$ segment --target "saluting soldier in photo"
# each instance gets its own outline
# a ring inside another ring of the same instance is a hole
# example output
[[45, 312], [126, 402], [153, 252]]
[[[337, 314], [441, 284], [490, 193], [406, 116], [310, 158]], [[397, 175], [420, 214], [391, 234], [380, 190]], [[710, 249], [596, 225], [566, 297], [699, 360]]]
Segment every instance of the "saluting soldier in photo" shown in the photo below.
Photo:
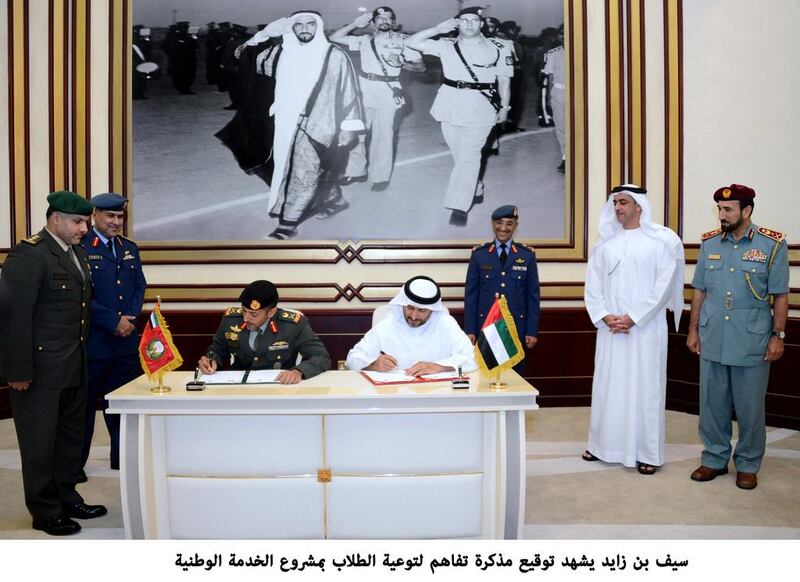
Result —
[[[431, 109], [431, 115], [440, 122], [444, 138], [453, 155], [454, 163], [443, 204], [452, 211], [449, 223], [456, 226], [466, 226], [469, 212], [474, 202], [481, 160], [481, 151], [493, 126], [506, 121], [510, 105], [510, 79], [513, 75], [513, 56], [507, 46], [495, 40], [485, 38], [481, 32], [483, 8], [472, 7], [461, 10], [456, 17], [414, 34], [406, 40], [406, 46], [441, 58], [444, 79]], [[434, 36], [446, 34], [454, 29], [458, 29], [458, 37], [433, 40]]]
[[[540, 309], [540, 289], [536, 256], [533, 249], [513, 240], [513, 236], [517, 229], [519, 213], [516, 206], [504, 205], [496, 209], [491, 215], [494, 240], [474, 248], [471, 255], [465, 283], [464, 318], [464, 329], [473, 344], [497, 295], [504, 295], [514, 319], [521, 343], [531, 350], [538, 340]], [[523, 376], [525, 360], [513, 367], [519, 374]]]
[[[283, 384], [294, 384], [330, 369], [331, 359], [324, 345], [313, 331], [306, 317], [298, 311], [278, 308], [279, 294], [273, 283], [265, 280], [256, 280], [246, 287], [239, 297], [242, 307], [231, 307], [226, 311], [207, 353], [197, 362], [203, 374], [213, 374], [218, 368], [229, 367], [234, 370], [254, 370], [269, 369], [284, 370], [277, 376], [277, 381]], [[297, 355], [303, 358], [297, 363]], [[232, 356], [234, 362], [229, 365]]]
[[11, 389], [9, 396], [19, 445], [26, 506], [33, 517], [32, 528], [53, 535], [76, 534], [82, 527], [71, 518], [88, 519], [105, 515], [107, 511], [103, 505], [87, 505], [75, 488], [80, 467], [87, 394], [87, 340], [90, 322], [91, 280], [85, 252], [80, 245], [81, 238], [86, 234], [88, 218], [93, 208], [91, 202], [72, 192], [61, 191], [49, 194], [46, 226], [36, 234], [22, 241], [11, 250], [3, 266], [2, 277], [9, 301], [8, 313], [0, 335], [2, 350], [0, 376], [6, 379]]
[[[789, 287], [788, 245], [784, 234], [765, 227], [758, 227], [751, 220], [756, 192], [747, 186], [732, 184], [714, 192], [721, 228], [704, 233], [692, 282], [694, 290], [687, 344], [689, 350], [700, 357], [700, 402], [699, 433], [704, 445], [700, 467], [691, 474], [692, 481], [709, 481], [728, 472], [728, 462], [732, 454], [737, 473], [736, 486], [747, 490], [755, 488], [766, 445], [765, 400], [769, 377], [770, 362], [778, 360], [783, 354]], [[731, 445], [733, 413], [738, 421], [738, 441], [733, 452]]]
[[98, 398], [103, 398], [103, 415], [110, 439], [110, 469], [119, 469], [119, 445], [120, 415], [106, 413], [107, 406], [106, 395], [142, 374], [138, 355], [139, 335], [136, 330], [136, 321], [141, 313], [146, 285], [138, 245], [122, 235], [127, 198], [114, 193], [105, 193], [91, 198], [94, 205], [93, 219], [94, 225], [82, 242], [88, 258], [93, 288], [91, 307], [91, 324], [88, 343], [89, 388], [86, 412], [86, 419], [79, 482], [86, 481], [85, 467], [89, 456], [95, 424], [95, 405]]
[[[400, 79], [400, 72], [405, 69], [423, 72], [425, 67], [420, 53], [405, 47], [407, 35], [394, 31], [397, 16], [391, 7], [384, 6], [362, 14], [351, 23], [337, 30], [330, 36], [330, 40], [346, 45], [348, 50], [360, 52], [359, 80], [367, 130], [369, 134], [369, 147], [368, 160], [365, 144], [367, 134], [360, 134], [357, 144], [349, 153], [348, 163], [342, 185], [365, 181], [368, 175], [372, 191], [382, 191], [387, 189], [392, 172], [394, 156], [395, 124], [397, 112], [406, 104]], [[353, 31], [366, 27], [372, 21], [373, 33], [359, 36], [350, 35]]]

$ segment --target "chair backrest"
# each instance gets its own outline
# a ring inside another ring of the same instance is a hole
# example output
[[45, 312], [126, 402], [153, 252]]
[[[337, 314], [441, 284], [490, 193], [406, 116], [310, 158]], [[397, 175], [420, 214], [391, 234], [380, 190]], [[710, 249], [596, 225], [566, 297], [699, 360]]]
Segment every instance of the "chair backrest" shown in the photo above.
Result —
[[[378, 307], [373, 311], [372, 322], [373, 327], [378, 323], [390, 315], [390, 305], [386, 304]], [[443, 314], [449, 314], [448, 308], [444, 305], [443, 310]]]

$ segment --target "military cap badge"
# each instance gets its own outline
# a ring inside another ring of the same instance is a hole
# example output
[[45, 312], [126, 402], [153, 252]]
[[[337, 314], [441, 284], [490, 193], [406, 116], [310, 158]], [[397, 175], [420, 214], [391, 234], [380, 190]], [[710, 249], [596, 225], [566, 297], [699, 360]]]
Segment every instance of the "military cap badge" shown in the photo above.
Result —
[[731, 195], [731, 191], [729, 188], [725, 188], [722, 193], [722, 196], [727, 199], [728, 197], [729, 199]]
[[261, 304], [258, 300], [252, 299], [249, 306], [251, 310], [257, 310], [261, 309]]

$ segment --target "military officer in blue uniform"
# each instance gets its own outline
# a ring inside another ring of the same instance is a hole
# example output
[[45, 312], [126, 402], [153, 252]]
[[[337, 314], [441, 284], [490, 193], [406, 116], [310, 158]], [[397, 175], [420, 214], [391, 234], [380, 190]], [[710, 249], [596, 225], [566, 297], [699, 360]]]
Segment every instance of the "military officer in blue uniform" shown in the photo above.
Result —
[[[512, 240], [518, 226], [518, 209], [512, 205], [504, 205], [495, 210], [491, 216], [495, 239], [473, 249], [468, 268], [465, 287], [464, 329], [473, 344], [497, 295], [504, 295], [514, 319], [521, 341], [528, 349], [533, 348], [538, 339], [540, 308], [540, 290], [535, 250]], [[521, 376], [524, 371], [524, 360], [514, 368]]]
[[9, 303], [0, 330], [0, 375], [10, 385], [9, 397], [19, 444], [25, 503], [33, 518], [32, 527], [51, 535], [67, 535], [77, 533], [82, 527], [72, 519], [96, 519], [108, 512], [103, 505], [87, 505], [75, 487], [79, 470], [87, 390], [87, 336], [90, 324], [91, 281], [85, 254], [79, 243], [85, 234], [92, 204], [74, 192], [60, 191], [48, 195], [47, 223], [43, 229], [12, 248], [3, 266], [2, 279]]
[[137, 245], [122, 235], [127, 198], [113, 193], [105, 193], [94, 197], [93, 227], [81, 242], [86, 252], [93, 285], [93, 295], [91, 305], [91, 325], [88, 342], [89, 388], [86, 411], [86, 419], [79, 482], [86, 481], [85, 466], [89, 455], [95, 421], [95, 406], [98, 398], [103, 398], [103, 415], [110, 437], [110, 465], [112, 469], [119, 469], [119, 415], [106, 414], [107, 402], [104, 398], [107, 394], [142, 374], [138, 354], [139, 337], [135, 325], [142, 309], [146, 282]]
[[[765, 452], [765, 396], [768, 383], [770, 362], [783, 356], [784, 330], [788, 312], [789, 275], [787, 243], [783, 234], [754, 224], [751, 220], [756, 192], [747, 186], [732, 184], [715, 191], [721, 228], [704, 234], [692, 283], [694, 290], [687, 347], [700, 356], [700, 407], [699, 432], [704, 444], [700, 467], [691, 474], [694, 481], [709, 481], [728, 472], [728, 463], [731, 453], [732, 418], [735, 411], [740, 436], [732, 455], [737, 473], [736, 485], [744, 490], [757, 487], [757, 475]], [[774, 299], [771, 310], [770, 297]]]
[[[253, 370], [274, 369], [283, 371], [276, 377], [280, 384], [294, 384], [330, 369], [331, 359], [324, 345], [313, 331], [306, 317], [300, 312], [276, 307], [279, 297], [275, 284], [265, 280], [251, 282], [240, 294], [241, 307], [231, 307], [225, 313], [207, 352], [198, 362], [199, 369], [205, 374], [213, 374], [218, 368], [229, 367], [234, 370]], [[297, 362], [298, 353], [303, 361]]]

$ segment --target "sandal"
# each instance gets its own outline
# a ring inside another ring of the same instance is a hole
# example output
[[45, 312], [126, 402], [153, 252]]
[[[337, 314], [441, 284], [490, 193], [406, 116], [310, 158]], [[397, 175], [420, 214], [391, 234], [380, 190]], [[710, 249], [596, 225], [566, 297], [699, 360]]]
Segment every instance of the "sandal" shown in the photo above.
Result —
[[599, 459], [587, 450], [584, 450], [586, 451], [582, 454], [582, 458], [584, 461], [591, 462], [598, 461]]
[[652, 475], [656, 473], [657, 467], [652, 465], [647, 464], [645, 463], [637, 462], [637, 470], [640, 474], [645, 475]]
[[268, 235], [268, 238], [278, 240], [286, 240], [294, 237], [297, 233], [297, 229], [294, 227], [289, 227], [281, 226], [276, 228], [273, 232]]
[[321, 220], [327, 219], [349, 208], [349, 203], [341, 197], [340, 199], [327, 205], [316, 213], [314, 217]]

